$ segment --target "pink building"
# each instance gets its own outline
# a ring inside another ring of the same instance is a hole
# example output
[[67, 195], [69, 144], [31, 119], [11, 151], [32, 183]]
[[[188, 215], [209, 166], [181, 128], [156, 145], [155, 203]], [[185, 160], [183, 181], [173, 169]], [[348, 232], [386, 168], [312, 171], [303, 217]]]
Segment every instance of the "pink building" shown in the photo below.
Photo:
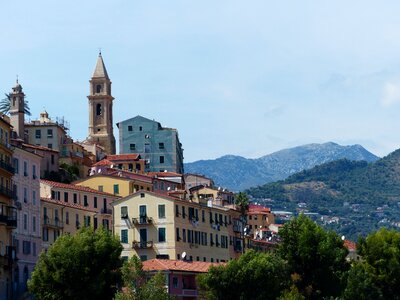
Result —
[[15, 170], [15, 174], [13, 178], [14, 186], [14, 204], [17, 208], [17, 227], [13, 234], [13, 243], [16, 248], [16, 252], [17, 262], [13, 271], [13, 283], [14, 295], [20, 295], [26, 291], [26, 283], [32, 272], [38, 258], [41, 247], [40, 210], [40, 184], [39, 182], [41, 161], [42, 157], [29, 151], [16, 147], [13, 156], [13, 163]]

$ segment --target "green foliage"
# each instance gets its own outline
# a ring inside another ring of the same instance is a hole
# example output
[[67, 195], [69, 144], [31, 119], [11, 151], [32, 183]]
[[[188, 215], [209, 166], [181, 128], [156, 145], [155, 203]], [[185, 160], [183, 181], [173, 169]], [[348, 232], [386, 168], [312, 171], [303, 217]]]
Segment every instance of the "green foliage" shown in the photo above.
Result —
[[279, 257], [272, 253], [261, 253], [249, 250], [237, 260], [233, 260], [224, 266], [211, 267], [208, 273], [202, 274], [198, 276], [198, 284], [204, 296], [208, 299], [276, 299], [279, 295], [281, 291], [289, 286], [289, 274], [287, 264]]
[[81, 229], [74, 235], [65, 234], [58, 238], [52, 246], [48, 249], [47, 253], [42, 253], [28, 283], [29, 291], [38, 299], [48, 300], [63, 299], [111, 299], [115, 292], [115, 287], [119, 279], [119, 274], [118, 270], [121, 265], [120, 255], [122, 250], [122, 247], [118, 239], [112, 236], [108, 231], [101, 229], [94, 232], [92, 228], [87, 227]]
[[248, 208], [249, 204], [249, 199], [246, 193], [242, 192], [239, 192], [235, 197], [235, 204], [239, 207], [242, 214], [243, 216]]
[[153, 276], [148, 280], [146, 280], [146, 274], [143, 270], [143, 266], [141, 261], [137, 256], [133, 256], [130, 260], [125, 262], [121, 269], [121, 272], [124, 286], [123, 291], [119, 291], [115, 296], [114, 300], [166, 300], [170, 299], [169, 295], [165, 287], [166, 283], [165, 281], [165, 277], [162, 273], [158, 273]]
[[[11, 106], [11, 102], [12, 100], [10, 94], [5, 93], [6, 98], [2, 99], [0, 102], [0, 112], [2, 112], [4, 114], [8, 114], [10, 110]], [[31, 114], [28, 101], [25, 98], [24, 105], [24, 111], [26, 115], [31, 116]]]
[[361, 299], [400, 299], [400, 233], [396, 231], [383, 228], [376, 232], [370, 235], [365, 239], [361, 239], [358, 247], [359, 253], [362, 257], [362, 261], [355, 265], [352, 269], [349, 275], [348, 283], [345, 294], [348, 299], [356, 295], [360, 295]]
[[282, 242], [278, 250], [281, 257], [287, 261], [290, 268], [291, 274], [298, 274], [298, 279], [294, 282], [299, 291], [305, 296], [316, 299], [332, 296], [339, 296], [343, 290], [345, 275], [349, 267], [346, 258], [348, 251], [344, 248], [343, 243], [337, 234], [332, 231], [326, 231], [304, 215], [300, 215], [299, 217], [292, 220], [284, 226], [280, 232]]

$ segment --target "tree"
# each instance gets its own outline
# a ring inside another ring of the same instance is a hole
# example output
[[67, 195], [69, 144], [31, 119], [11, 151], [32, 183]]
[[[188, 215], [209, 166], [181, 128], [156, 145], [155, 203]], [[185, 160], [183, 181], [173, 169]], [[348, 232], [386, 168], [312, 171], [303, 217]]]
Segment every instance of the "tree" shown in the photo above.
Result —
[[369, 235], [366, 239], [360, 239], [358, 246], [358, 252], [361, 256], [362, 260], [354, 265], [350, 271], [346, 290], [345, 291], [345, 298], [350, 299], [355, 295], [361, 299], [400, 299], [400, 232], [383, 228], [378, 231]]
[[147, 282], [146, 277], [147, 275], [145, 271], [143, 271], [143, 266], [141, 261], [137, 256], [133, 256], [129, 261], [125, 262], [121, 270], [124, 288], [115, 295], [115, 300], [166, 300], [170, 299], [169, 295], [165, 287], [165, 278], [162, 273], [158, 273], [153, 276]]
[[[11, 103], [12, 99], [10, 94], [5, 93], [6, 98], [3, 98], [0, 102], [0, 112], [2, 112], [4, 114], [8, 114], [10, 110], [11, 106]], [[28, 101], [26, 100], [24, 100], [24, 111], [26, 115], [31, 116], [31, 114]]]
[[208, 299], [276, 299], [284, 289], [288, 288], [289, 284], [289, 270], [287, 264], [278, 256], [273, 253], [262, 253], [249, 250], [238, 259], [230, 261], [225, 265], [211, 267], [207, 273], [202, 274], [197, 277], [198, 283], [202, 294]]
[[242, 216], [244, 216], [246, 214], [246, 210], [248, 210], [249, 204], [249, 199], [246, 193], [242, 192], [240, 192], [236, 195], [235, 199], [235, 203], [239, 208]]
[[282, 258], [288, 262], [291, 270], [292, 278], [296, 278], [294, 284], [303, 295], [310, 298], [319, 299], [332, 296], [340, 296], [344, 288], [346, 276], [349, 265], [346, 260], [348, 252], [339, 236], [332, 231], [326, 231], [304, 215], [300, 215], [283, 226], [282, 230], [279, 233], [282, 239], [282, 242], [278, 250]]
[[114, 237], [106, 229], [99, 229], [96, 231], [89, 227], [85, 227], [80, 230], [74, 235], [65, 234], [59, 237], [52, 246], [48, 249], [47, 253], [43, 252], [40, 256], [37, 264], [28, 283], [29, 291], [38, 299], [48, 300], [63, 299], [111, 299], [114, 295], [119, 278], [119, 269], [122, 263], [120, 257], [122, 247], [118, 239]]

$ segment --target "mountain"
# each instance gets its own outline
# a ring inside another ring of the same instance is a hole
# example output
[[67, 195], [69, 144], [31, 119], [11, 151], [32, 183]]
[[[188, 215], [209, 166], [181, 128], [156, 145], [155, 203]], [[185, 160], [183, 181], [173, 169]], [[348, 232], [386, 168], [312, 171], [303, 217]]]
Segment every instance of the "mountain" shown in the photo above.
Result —
[[229, 155], [223, 156], [214, 160], [202, 160], [190, 163], [186, 163], [184, 167], [186, 173], [194, 173], [204, 175], [213, 179], [217, 185], [227, 188], [234, 191], [239, 191], [251, 187], [287, 178], [290, 175], [303, 170], [309, 169], [317, 165], [331, 161], [344, 158], [357, 161], [362, 160], [369, 162], [377, 161], [378, 157], [368, 151], [360, 145], [342, 146], [332, 142], [320, 144], [310, 144], [282, 150], [273, 153], [256, 159], [249, 159], [239, 156]]
[[364, 235], [382, 226], [400, 228], [400, 148], [383, 158], [371, 163], [363, 161], [351, 161], [343, 159], [323, 164], [310, 169], [292, 175], [284, 180], [249, 189], [247, 193], [258, 201], [263, 202], [272, 208], [293, 211], [317, 214], [318, 218], [329, 227], [349, 237], [356, 239], [358, 235]]

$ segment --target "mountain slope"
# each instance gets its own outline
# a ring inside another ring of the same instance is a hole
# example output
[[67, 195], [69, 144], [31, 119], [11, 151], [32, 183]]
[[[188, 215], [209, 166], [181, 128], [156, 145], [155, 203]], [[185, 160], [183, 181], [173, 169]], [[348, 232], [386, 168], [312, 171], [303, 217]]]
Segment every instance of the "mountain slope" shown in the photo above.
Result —
[[354, 238], [359, 234], [365, 234], [381, 226], [394, 227], [400, 226], [400, 150], [396, 150], [387, 156], [375, 162], [371, 163], [350, 161], [345, 159], [327, 163], [295, 174], [284, 180], [249, 189], [247, 192], [253, 197], [260, 199], [268, 199], [268, 205], [279, 209], [283, 208], [289, 210], [317, 213], [331, 217], [338, 217], [342, 220], [330, 227]]
[[369, 152], [360, 145], [343, 146], [330, 142], [322, 144], [310, 144], [282, 150], [256, 159], [247, 159], [241, 156], [227, 155], [214, 160], [202, 160], [185, 164], [185, 172], [202, 174], [214, 179], [216, 184], [227, 188], [234, 191], [243, 190], [247, 188], [286, 178], [290, 175], [303, 170], [308, 169], [323, 163], [343, 158], [351, 160], [364, 160], [370, 162], [377, 160], [378, 157]]

